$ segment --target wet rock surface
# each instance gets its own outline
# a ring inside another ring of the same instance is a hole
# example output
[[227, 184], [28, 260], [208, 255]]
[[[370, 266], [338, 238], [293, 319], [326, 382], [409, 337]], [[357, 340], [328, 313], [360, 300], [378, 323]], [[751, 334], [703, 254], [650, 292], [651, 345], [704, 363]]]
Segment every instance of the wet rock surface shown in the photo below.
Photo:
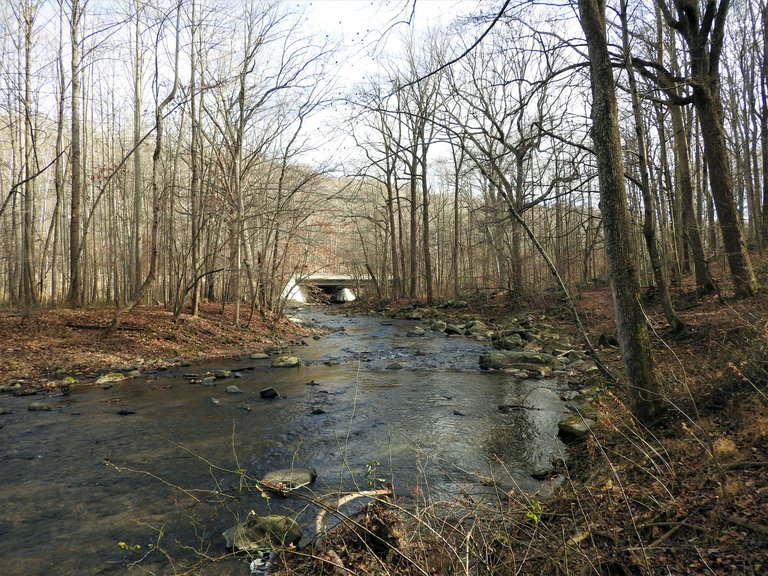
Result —
[[234, 550], [250, 552], [297, 544], [301, 539], [303, 532], [297, 523], [290, 517], [279, 515], [260, 516], [254, 513], [249, 515], [245, 522], [236, 525], [223, 532], [227, 547]]

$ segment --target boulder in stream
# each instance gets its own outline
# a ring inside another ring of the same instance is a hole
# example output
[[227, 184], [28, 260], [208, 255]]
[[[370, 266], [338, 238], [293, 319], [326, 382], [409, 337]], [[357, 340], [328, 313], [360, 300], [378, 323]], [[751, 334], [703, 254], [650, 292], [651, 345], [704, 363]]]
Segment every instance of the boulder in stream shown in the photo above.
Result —
[[302, 363], [301, 359], [295, 356], [282, 355], [273, 359], [271, 363], [271, 367], [293, 367], [300, 366]]
[[24, 381], [22, 380], [14, 380], [7, 384], [0, 386], [0, 393], [13, 393], [18, 390], [22, 388]]
[[449, 335], [463, 335], [464, 331], [461, 327], [455, 324], [449, 323], [445, 326], [444, 332]]
[[445, 321], [439, 320], [433, 320], [430, 326], [430, 330], [437, 332], [443, 332], [446, 330], [447, 324]]
[[475, 336], [487, 336], [489, 329], [487, 325], [483, 322], [479, 320], [472, 320], [467, 323], [465, 327], [466, 333]]
[[584, 438], [591, 433], [591, 428], [596, 425], [596, 421], [588, 418], [584, 418], [580, 416], [574, 415], [563, 419], [558, 422], [558, 433], [562, 440], [567, 443], [575, 442]]
[[98, 385], [112, 384], [113, 383], [125, 380], [127, 378], [125, 374], [118, 372], [114, 372], [103, 375], [96, 380], [95, 384]]
[[260, 397], [263, 399], [270, 399], [279, 398], [280, 396], [277, 390], [273, 387], [269, 387], [260, 391]]
[[255, 551], [298, 544], [303, 534], [301, 528], [292, 518], [281, 515], [258, 516], [253, 510], [248, 516], [245, 521], [230, 528], [223, 533], [227, 547], [235, 550], [255, 552]]
[[507, 336], [497, 339], [494, 343], [495, 347], [500, 349], [507, 350], [513, 350], [522, 348], [527, 344], [522, 338], [519, 333], [515, 332]]
[[527, 370], [533, 367], [538, 370], [543, 366], [551, 368], [554, 367], [561, 367], [560, 360], [549, 354], [530, 351], [496, 350], [490, 350], [480, 355], [479, 364], [482, 369], [494, 369], [503, 370], [510, 369]]
[[243, 390], [240, 390], [238, 386], [234, 385], [230, 385], [226, 387], [226, 392], [230, 394], [241, 394]]
[[419, 326], [416, 326], [412, 328], [406, 333], [407, 338], [408, 337], [419, 337], [424, 336], [426, 332], [423, 328]]
[[279, 469], [268, 472], [260, 481], [261, 484], [270, 489], [283, 494], [311, 484], [315, 481], [317, 475], [314, 469], [306, 467], [297, 467], [299, 468]]
[[270, 358], [269, 354], [267, 354], [263, 352], [256, 352], [258, 353], [253, 353], [250, 355], [250, 359], [255, 360], [264, 359], [268, 359]]
[[226, 379], [232, 377], [232, 371], [228, 370], [220, 369], [214, 371], [214, 377], [218, 379]]

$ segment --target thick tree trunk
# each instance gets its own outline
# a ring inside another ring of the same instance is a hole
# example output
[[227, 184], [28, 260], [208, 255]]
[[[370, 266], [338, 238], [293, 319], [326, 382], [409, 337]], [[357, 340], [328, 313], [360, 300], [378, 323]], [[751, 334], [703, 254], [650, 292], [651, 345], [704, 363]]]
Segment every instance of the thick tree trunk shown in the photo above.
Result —
[[80, 46], [79, 29], [81, 14], [79, 0], [72, 0], [71, 20], [70, 25], [71, 53], [71, 126], [70, 158], [71, 184], [71, 211], [69, 244], [70, 262], [70, 278], [68, 300], [69, 306], [76, 307], [82, 305], [82, 288], [80, 259], [81, 251], [81, 224], [82, 172], [80, 116]]
[[733, 176], [727, 149], [724, 129], [719, 67], [725, 33], [726, 20], [731, 0], [708, 0], [701, 14], [699, 3], [688, 0], [673, 0], [678, 19], [674, 17], [664, 1], [656, 0], [668, 23], [683, 37], [687, 44], [690, 68], [692, 98], [699, 122], [713, 200], [717, 213], [735, 293], [737, 297], [754, 295], [758, 287], [751, 263], [734, 198]]
[[601, 199], [600, 203], [605, 229], [608, 261], [619, 338], [633, 414], [643, 423], [651, 423], [661, 415], [661, 401], [644, 317], [639, 300], [639, 288], [631, 227], [624, 182], [624, 174], [614, 81], [606, 37], [604, 0], [579, 0], [579, 11], [589, 53], [592, 93], [592, 135], [597, 163]]
[[753, 271], [737, 209], [733, 198], [733, 183], [730, 163], [728, 157], [722, 118], [722, 112], [717, 100], [700, 92], [694, 103], [702, 131], [702, 138], [704, 145], [704, 154], [708, 169], [712, 195], [717, 213], [728, 263], [734, 285], [734, 290], [737, 297], [751, 296], [757, 291], [757, 281]]

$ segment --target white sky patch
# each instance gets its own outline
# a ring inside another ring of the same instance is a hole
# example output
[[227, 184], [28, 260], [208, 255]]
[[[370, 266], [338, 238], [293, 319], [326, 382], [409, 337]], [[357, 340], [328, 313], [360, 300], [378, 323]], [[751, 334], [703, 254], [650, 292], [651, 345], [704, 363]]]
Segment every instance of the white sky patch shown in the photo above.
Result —
[[353, 0], [314, 0], [310, 2], [297, 2], [296, 7], [304, 12], [307, 33], [321, 36], [339, 47], [333, 57], [333, 67], [329, 74], [335, 76], [334, 88], [330, 97], [338, 102], [308, 123], [314, 149], [305, 157], [307, 161], [318, 166], [327, 162], [334, 164], [344, 162], [355, 154], [354, 143], [339, 130], [352, 112], [343, 100], [352, 93], [354, 86], [368, 79], [378, 77], [383, 71], [381, 64], [387, 62], [387, 56], [398, 52], [403, 35], [411, 28], [417, 35], [431, 28], [446, 27], [458, 17], [478, 12], [479, 8], [489, 9], [493, 7], [487, 2], [482, 4], [476, 0], [415, 0]]

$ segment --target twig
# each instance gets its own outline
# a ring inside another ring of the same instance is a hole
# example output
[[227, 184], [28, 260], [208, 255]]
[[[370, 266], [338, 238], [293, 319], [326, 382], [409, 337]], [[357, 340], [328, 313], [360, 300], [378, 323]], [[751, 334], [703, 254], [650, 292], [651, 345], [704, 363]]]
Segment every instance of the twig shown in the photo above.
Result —
[[747, 520], [739, 516], [731, 515], [725, 519], [730, 522], [739, 526], [747, 528], [753, 531], [764, 535], [768, 535], [768, 526]]
[[319, 511], [315, 521], [315, 532], [318, 534], [322, 534], [323, 528], [323, 521], [329, 510], [335, 510], [347, 503], [359, 498], [366, 497], [370, 497], [390, 495], [392, 494], [392, 490], [388, 488], [383, 489], [369, 490], [352, 493], [341, 497], [334, 503], [328, 505]]

